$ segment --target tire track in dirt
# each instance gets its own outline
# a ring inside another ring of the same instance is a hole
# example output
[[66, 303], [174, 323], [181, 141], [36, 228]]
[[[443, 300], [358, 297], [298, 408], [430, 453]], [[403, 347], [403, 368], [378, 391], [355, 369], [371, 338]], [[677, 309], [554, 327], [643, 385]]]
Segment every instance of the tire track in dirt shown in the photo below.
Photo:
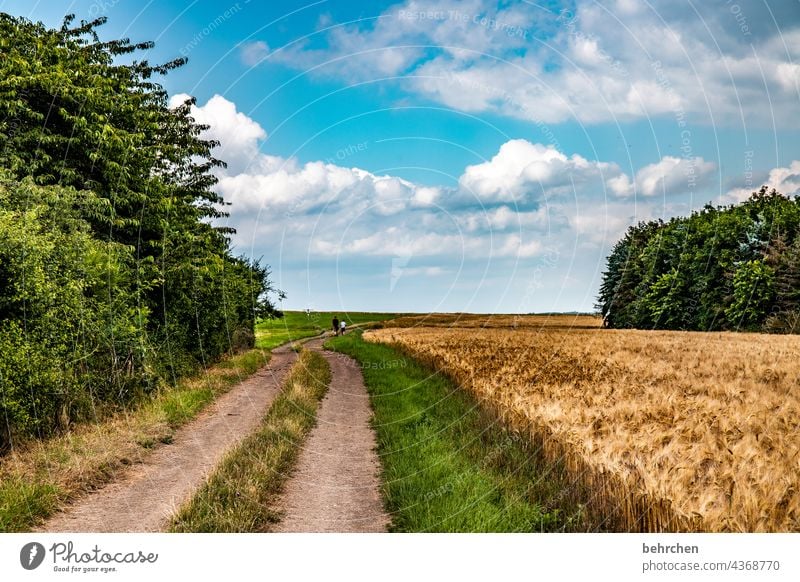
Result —
[[177, 431], [172, 444], [160, 446], [141, 463], [130, 467], [113, 482], [78, 499], [71, 505], [45, 522], [38, 530], [42, 532], [155, 532], [164, 530], [172, 514], [189, 498], [228, 451], [258, 426], [280, 388], [297, 355], [286, 345], [272, 351], [269, 364], [255, 374], [221, 396], [195, 419]]
[[380, 492], [380, 465], [376, 450], [376, 436], [370, 424], [372, 411], [360, 367], [356, 361], [344, 355], [322, 350], [322, 339], [307, 342], [306, 347], [319, 351], [330, 363], [332, 374], [332, 381], [318, 411], [317, 425], [308, 436], [293, 473], [287, 482], [277, 506], [282, 517], [272, 530], [276, 532], [385, 532], [390, 520], [384, 509]]

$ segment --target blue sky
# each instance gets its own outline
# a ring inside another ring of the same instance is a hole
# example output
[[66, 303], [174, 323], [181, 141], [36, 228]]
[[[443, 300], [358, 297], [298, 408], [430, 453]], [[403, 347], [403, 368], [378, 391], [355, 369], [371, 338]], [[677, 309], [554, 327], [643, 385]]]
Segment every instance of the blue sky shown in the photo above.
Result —
[[81, 19], [108, 16], [100, 36], [157, 42], [148, 59], [159, 62], [186, 55], [190, 62], [162, 80], [175, 101], [188, 94], [197, 97], [196, 119], [210, 125], [210, 135], [223, 143], [216, 154], [230, 164], [220, 175], [219, 191], [228, 200], [237, 251], [271, 263], [277, 284], [289, 294], [284, 307], [347, 310], [515, 312], [592, 309], [607, 252], [629, 224], [641, 220], [685, 214], [708, 203], [733, 204], [764, 183], [790, 194], [800, 189], [800, 3], [761, 0], [557, 2], [466, 0], [357, 3], [343, 0], [310, 2], [84, 0], [69, 2], [0, 0], [0, 10], [56, 26], [69, 11]]

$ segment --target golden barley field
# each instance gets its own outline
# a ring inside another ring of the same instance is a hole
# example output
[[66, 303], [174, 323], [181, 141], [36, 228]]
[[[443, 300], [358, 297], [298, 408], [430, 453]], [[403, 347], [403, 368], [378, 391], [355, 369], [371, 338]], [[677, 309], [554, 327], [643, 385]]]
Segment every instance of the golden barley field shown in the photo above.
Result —
[[516, 430], [527, 431], [550, 460], [563, 462], [573, 480], [590, 493], [588, 509], [608, 517], [610, 529], [625, 531], [696, 531], [773, 532], [800, 531], [800, 337], [741, 333], [712, 333], [601, 329], [597, 319], [585, 316], [435, 316], [407, 317], [392, 323], [405, 326], [369, 331], [364, 338], [397, 346], [417, 359], [449, 375], [498, 414], [501, 420]]

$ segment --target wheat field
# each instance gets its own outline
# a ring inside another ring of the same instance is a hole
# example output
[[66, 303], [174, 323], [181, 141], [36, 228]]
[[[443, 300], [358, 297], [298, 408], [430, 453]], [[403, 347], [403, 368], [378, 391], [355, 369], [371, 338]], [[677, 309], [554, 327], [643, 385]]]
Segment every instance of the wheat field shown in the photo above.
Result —
[[800, 531], [800, 337], [758, 334], [680, 332], [600, 329], [598, 319], [584, 316], [436, 316], [407, 317], [395, 323], [410, 327], [373, 330], [364, 335], [367, 340], [390, 344], [450, 376], [497, 414], [504, 423], [533, 437], [549, 459], [563, 461], [575, 482], [590, 492], [589, 509], [605, 516], [609, 529], [624, 531], [718, 531], [749, 532]]

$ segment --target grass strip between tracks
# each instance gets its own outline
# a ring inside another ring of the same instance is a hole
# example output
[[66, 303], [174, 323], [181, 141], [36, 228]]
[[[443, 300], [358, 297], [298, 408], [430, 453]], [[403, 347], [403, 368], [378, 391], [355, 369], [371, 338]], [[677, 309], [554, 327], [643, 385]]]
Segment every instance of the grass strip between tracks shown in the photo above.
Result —
[[230, 451], [201, 488], [173, 517], [170, 528], [174, 532], [256, 532], [265, 531], [280, 518], [275, 512], [274, 503], [294, 465], [307, 435], [316, 423], [318, 405], [330, 384], [331, 372], [329, 364], [319, 353], [303, 350], [285, 382], [283, 390], [276, 398], [258, 429]]

